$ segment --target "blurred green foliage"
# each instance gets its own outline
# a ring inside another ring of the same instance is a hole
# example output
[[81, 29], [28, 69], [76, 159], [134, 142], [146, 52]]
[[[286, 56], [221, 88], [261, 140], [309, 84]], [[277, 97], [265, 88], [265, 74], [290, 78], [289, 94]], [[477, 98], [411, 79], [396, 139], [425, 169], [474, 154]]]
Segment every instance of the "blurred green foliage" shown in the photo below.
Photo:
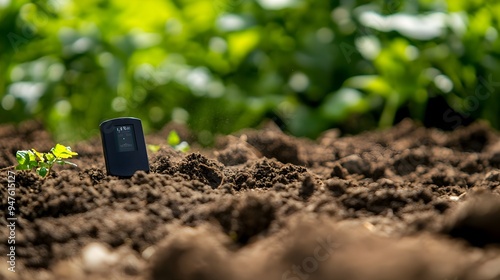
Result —
[[122, 116], [141, 117], [147, 130], [161, 128], [168, 120], [188, 124], [197, 133], [200, 142], [209, 143], [213, 133], [229, 133], [242, 128], [255, 126], [267, 118], [279, 120], [287, 131], [295, 135], [315, 137], [327, 128], [339, 126], [350, 132], [392, 125], [398, 110], [406, 107], [413, 118], [422, 119], [430, 96], [443, 96], [454, 109], [466, 116], [488, 119], [495, 127], [500, 127], [500, 97], [495, 92], [500, 85], [495, 79], [500, 76], [498, 31], [500, 19], [500, 5], [497, 1], [477, 0], [364, 1], [360, 0], [325, 1], [307, 0], [159, 0], [137, 1], [100, 0], [78, 1], [72, 0], [26, 1], [0, 0], [0, 64], [1, 122], [17, 122], [34, 118], [42, 120], [59, 141], [77, 140], [97, 134], [98, 124], [105, 119]]

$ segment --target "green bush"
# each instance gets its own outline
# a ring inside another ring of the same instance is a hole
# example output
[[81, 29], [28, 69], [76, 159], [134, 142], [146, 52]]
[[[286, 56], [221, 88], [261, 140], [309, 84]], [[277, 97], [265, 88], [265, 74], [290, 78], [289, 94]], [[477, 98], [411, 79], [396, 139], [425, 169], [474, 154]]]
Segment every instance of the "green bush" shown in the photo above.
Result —
[[494, 89], [499, 85], [494, 81], [500, 72], [498, 32], [500, 5], [494, 1], [408, 1], [220, 0], [82, 1], [52, 0], [48, 1], [3, 1], [0, 8], [0, 57], [1, 121], [15, 123], [28, 119], [40, 119], [55, 134], [57, 141], [71, 141], [97, 134], [97, 124], [104, 119], [122, 116], [134, 116], [142, 119], [147, 131], [159, 128], [171, 120], [187, 124], [196, 131], [202, 143], [210, 143], [212, 133], [229, 133], [242, 128], [258, 125], [265, 117], [279, 120], [287, 131], [296, 135], [314, 137], [327, 128], [339, 126], [350, 132], [392, 125], [398, 111], [405, 107], [413, 118], [423, 119], [428, 97], [443, 96], [451, 107], [466, 116], [488, 119], [495, 127], [500, 127], [498, 115], [500, 100]]

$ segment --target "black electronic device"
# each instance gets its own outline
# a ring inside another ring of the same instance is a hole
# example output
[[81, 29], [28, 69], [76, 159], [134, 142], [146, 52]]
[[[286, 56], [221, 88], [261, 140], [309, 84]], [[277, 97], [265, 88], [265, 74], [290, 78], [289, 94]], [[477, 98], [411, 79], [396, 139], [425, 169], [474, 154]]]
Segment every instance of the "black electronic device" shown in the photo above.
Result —
[[127, 117], [125, 118], [118, 118], [105, 121], [100, 124], [100, 129], [103, 149], [107, 172], [110, 175], [122, 177], [131, 177], [137, 170], [149, 171], [149, 163], [141, 120], [136, 118]]

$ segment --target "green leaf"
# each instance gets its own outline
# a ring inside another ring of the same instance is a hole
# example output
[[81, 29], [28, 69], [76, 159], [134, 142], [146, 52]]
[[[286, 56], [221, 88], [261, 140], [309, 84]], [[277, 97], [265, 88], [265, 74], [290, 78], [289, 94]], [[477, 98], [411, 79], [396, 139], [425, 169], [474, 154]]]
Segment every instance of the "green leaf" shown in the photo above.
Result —
[[32, 152], [35, 154], [39, 161], [43, 162], [45, 161], [44, 157], [44, 153], [41, 153], [37, 151], [34, 149], [32, 149]]
[[30, 169], [38, 166], [39, 165], [37, 159], [36, 161], [36, 156], [33, 152], [28, 150], [26, 155], [25, 156], [25, 157], [27, 164], [28, 169]]
[[47, 162], [47, 163], [52, 164], [53, 164], [53, 163], [56, 158], [53, 153], [45, 153], [44, 155]]
[[21, 150], [16, 152], [16, 159], [18, 163], [16, 167], [17, 170], [28, 170], [39, 165], [37, 163], [35, 160], [31, 160], [34, 158], [31, 151], [23, 150]]
[[227, 40], [228, 42], [229, 56], [232, 61], [237, 64], [241, 62], [258, 44], [261, 39], [260, 33], [258, 28], [249, 29], [229, 34]]
[[148, 143], [147, 148], [154, 153], [158, 152], [160, 149], [160, 145], [157, 145], [149, 144]]
[[17, 170], [29, 170], [30, 168], [26, 165], [18, 165], [14, 168]]
[[58, 158], [62, 158], [66, 159], [67, 158], [71, 158], [72, 156], [79, 155], [75, 152], [72, 152], [70, 147], [69, 146], [65, 146], [57, 143], [55, 147], [51, 149], [51, 151], [57, 159]]
[[171, 147], [175, 147], [177, 145], [181, 142], [181, 140], [178, 134], [175, 130], [172, 130], [169, 134], [167, 138], [167, 142]]
[[48, 169], [45, 167], [38, 167], [40, 168], [36, 168], [38, 169], [36, 170], [38, 174], [42, 177], [43, 177], [47, 176], [48, 172]]
[[16, 159], [19, 165], [24, 166], [28, 166], [26, 165], [30, 162], [29, 161], [28, 151], [22, 150], [20, 150], [16, 152]]
[[181, 143], [175, 146], [175, 150], [180, 151], [184, 153], [186, 153], [190, 150], [190, 146], [186, 141], [182, 141]]

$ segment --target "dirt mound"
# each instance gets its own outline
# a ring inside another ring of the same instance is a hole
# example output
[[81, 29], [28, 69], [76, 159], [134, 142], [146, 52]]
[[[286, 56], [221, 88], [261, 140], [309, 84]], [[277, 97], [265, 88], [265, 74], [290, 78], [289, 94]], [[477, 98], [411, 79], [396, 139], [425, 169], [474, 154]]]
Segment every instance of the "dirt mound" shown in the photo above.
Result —
[[[233, 136], [221, 136], [213, 150], [198, 149], [191, 153], [181, 153], [163, 144], [158, 152], [149, 154], [151, 172], [139, 171], [128, 180], [106, 175], [100, 141], [98, 137], [72, 146], [80, 154], [74, 161], [79, 167], [57, 168], [44, 180], [27, 171], [15, 171], [16, 199], [16, 274], [5, 269], [0, 272], [1, 279], [319, 279], [500, 279], [500, 170], [500, 135], [481, 122], [449, 133], [425, 128], [410, 121], [404, 121], [392, 129], [341, 137], [337, 130], [328, 131], [315, 141], [287, 136], [271, 124], [261, 130], [245, 130]], [[0, 166], [3, 170], [1, 196], [7, 198], [7, 173], [15, 163], [15, 151], [33, 147], [44, 152], [55, 144], [40, 125], [31, 122], [18, 126], [0, 126]], [[7, 219], [0, 221], [0, 260], [5, 263], [9, 252]], [[146, 143], [160, 144], [174, 125], [167, 125], [161, 132], [146, 136]], [[2, 199], [2, 215], [7, 218], [7, 199]]]

